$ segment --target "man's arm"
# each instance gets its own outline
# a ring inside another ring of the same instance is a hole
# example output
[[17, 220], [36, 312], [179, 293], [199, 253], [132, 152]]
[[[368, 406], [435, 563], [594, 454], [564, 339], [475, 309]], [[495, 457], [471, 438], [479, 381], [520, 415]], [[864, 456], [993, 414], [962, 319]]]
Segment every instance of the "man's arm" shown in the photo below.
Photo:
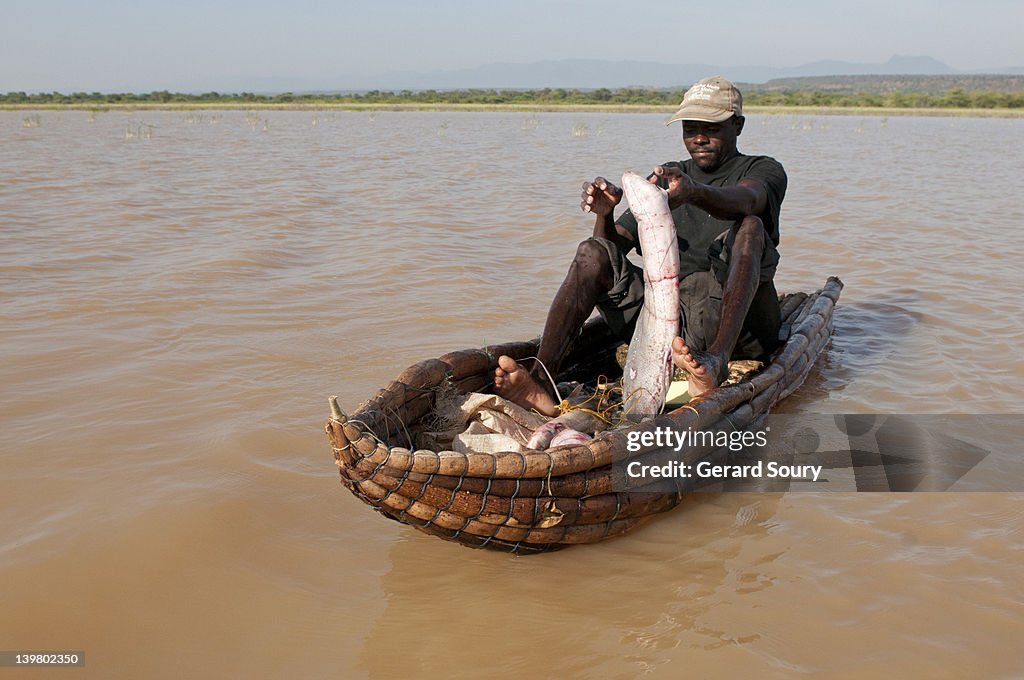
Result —
[[581, 207], [584, 212], [589, 212], [595, 214], [594, 237], [604, 238], [613, 242], [623, 250], [627, 251], [635, 245], [631, 233], [614, 222], [614, 208], [621, 200], [623, 190], [601, 177], [597, 177], [593, 182], [584, 183], [581, 198]]
[[716, 218], [725, 219], [739, 219], [748, 215], [759, 215], [767, 208], [768, 202], [767, 188], [761, 180], [751, 178], [740, 180], [737, 184], [726, 187], [715, 187], [695, 182], [678, 168], [673, 166], [657, 166], [651, 179], [655, 184], [660, 180], [667, 181], [670, 208], [674, 209], [684, 204], [691, 204], [704, 210]]

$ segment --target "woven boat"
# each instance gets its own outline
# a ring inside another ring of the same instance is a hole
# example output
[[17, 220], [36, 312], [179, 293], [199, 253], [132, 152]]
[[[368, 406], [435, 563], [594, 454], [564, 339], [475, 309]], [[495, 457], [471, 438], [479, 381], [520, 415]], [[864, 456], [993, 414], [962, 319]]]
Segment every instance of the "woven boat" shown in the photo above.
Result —
[[[669, 427], [682, 431], [709, 426], [723, 418], [742, 428], [798, 388], [831, 338], [833, 308], [844, 285], [834, 276], [817, 293], [780, 296], [785, 341], [762, 370], [736, 383], [707, 392], [682, 407], [635, 425], [603, 432], [585, 444], [539, 451], [488, 453], [418, 449], [410, 445], [429, 420], [439, 393], [486, 391], [491, 384], [498, 357], [504, 354], [520, 360], [537, 354], [539, 339], [458, 351], [412, 365], [348, 416], [338, 406], [336, 396], [330, 399], [332, 413], [325, 426], [344, 485], [358, 498], [387, 517], [412, 526], [428, 534], [473, 547], [529, 554], [600, 541], [627, 532], [648, 517], [674, 508], [692, 487], [623, 490], [615, 475], [635, 455], [626, 449], [629, 431]], [[614, 358], [620, 344], [600, 318], [589, 321], [566, 358], [559, 378], [583, 382], [622, 373]], [[724, 456], [722, 450], [694, 449], [681, 451], [679, 459], [689, 464]]]

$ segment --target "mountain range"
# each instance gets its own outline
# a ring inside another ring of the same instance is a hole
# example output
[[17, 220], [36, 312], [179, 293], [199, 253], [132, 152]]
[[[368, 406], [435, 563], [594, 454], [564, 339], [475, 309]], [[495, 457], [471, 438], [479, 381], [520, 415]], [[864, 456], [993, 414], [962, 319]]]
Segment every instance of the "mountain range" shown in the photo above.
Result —
[[213, 78], [181, 84], [174, 89], [185, 92], [257, 92], [261, 93], [352, 92], [375, 90], [533, 89], [550, 88], [582, 89], [639, 87], [684, 88], [703, 77], [718, 74], [737, 82], [757, 84], [777, 79], [822, 76], [875, 75], [963, 75], [977, 73], [1013, 75], [1024, 75], [1024, 66], [964, 70], [955, 69], [932, 57], [895, 55], [883, 63], [864, 63], [828, 60], [814, 62], [793, 67], [775, 67], [758, 65], [726, 66], [705, 63], [689, 64], [673, 64], [643, 61], [615, 61], [588, 59], [553, 60], [530, 63], [492, 63], [466, 69], [392, 72], [370, 77], [343, 73], [330, 79], [274, 78]]
[[489, 88], [530, 89], [554, 87], [585, 89], [635, 87], [683, 87], [709, 75], [719, 74], [738, 82], [763, 83], [775, 78], [836, 75], [899, 74], [933, 74], [954, 73], [952, 68], [930, 57], [905, 57], [896, 55], [882, 64], [864, 64], [836, 61], [820, 61], [795, 67], [741, 66], [728, 67], [706, 63], [688, 64], [672, 64], [636, 61], [611, 61], [582, 59], [534, 62], [529, 64], [493, 63], [474, 68], [428, 73], [407, 72], [387, 74], [371, 81], [383, 83], [377, 89], [425, 89]]

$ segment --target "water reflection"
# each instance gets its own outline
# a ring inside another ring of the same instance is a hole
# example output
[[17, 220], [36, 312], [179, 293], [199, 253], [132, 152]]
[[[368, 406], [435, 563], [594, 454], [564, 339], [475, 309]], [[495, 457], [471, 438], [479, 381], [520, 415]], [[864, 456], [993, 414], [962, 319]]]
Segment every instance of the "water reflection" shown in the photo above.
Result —
[[782, 494], [698, 493], [674, 511], [656, 518], [630, 535], [597, 545], [525, 558], [455, 547], [408, 530], [390, 551], [391, 569], [381, 580], [388, 606], [371, 630], [360, 661], [373, 678], [409, 675], [477, 677], [514, 673], [545, 677], [623, 677], [674, 664], [677, 649], [714, 650], [757, 643], [763, 634], [742, 620], [720, 616], [718, 608], [754, 606], [773, 587], [775, 562], [786, 550], [769, 539]]

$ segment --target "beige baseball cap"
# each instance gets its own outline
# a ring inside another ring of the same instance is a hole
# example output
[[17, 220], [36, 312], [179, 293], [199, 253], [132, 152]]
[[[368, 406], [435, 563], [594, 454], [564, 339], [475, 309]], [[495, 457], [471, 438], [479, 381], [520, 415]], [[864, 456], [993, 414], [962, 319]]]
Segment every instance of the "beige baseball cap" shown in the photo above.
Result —
[[732, 82], [719, 76], [713, 76], [701, 80], [692, 86], [686, 93], [677, 112], [667, 121], [666, 125], [682, 120], [693, 120], [707, 122], [722, 122], [734, 115], [742, 116], [742, 95]]

